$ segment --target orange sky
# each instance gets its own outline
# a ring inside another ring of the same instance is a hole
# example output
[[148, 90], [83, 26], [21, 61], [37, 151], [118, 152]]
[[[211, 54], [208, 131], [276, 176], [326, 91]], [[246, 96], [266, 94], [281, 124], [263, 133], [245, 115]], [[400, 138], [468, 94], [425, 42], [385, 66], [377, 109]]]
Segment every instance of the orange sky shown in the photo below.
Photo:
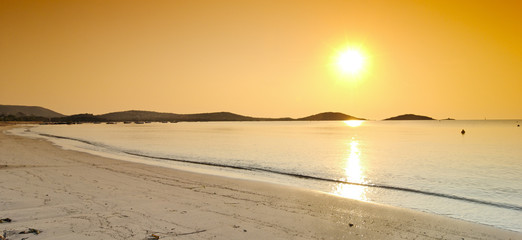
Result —
[[[477, 119], [490, 118], [522, 118], [522, 18], [520, 1], [278, 1], [258, 0], [224, 1], [173, 0], [115, 1], [24, 1], [0, 1], [0, 104], [38, 105], [66, 114], [89, 113], [100, 114], [115, 111], [136, 109], [180, 113], [227, 111], [258, 117], [301, 117], [325, 111], [338, 111], [364, 118], [379, 119], [406, 113], [422, 114], [438, 118]], [[331, 67], [332, 55], [348, 44], [363, 49], [368, 61], [363, 74], [356, 78], [340, 77]]]

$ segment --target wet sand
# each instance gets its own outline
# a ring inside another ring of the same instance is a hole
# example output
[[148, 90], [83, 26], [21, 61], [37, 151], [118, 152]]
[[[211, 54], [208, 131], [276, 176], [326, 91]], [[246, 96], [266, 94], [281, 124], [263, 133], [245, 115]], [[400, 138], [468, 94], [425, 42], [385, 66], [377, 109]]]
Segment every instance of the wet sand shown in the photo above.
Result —
[[[0, 126], [0, 219], [8, 218], [13, 221], [0, 223], [0, 235], [4, 234], [10, 239], [153, 239], [157, 236], [161, 239], [475, 239], [522, 239], [522, 234], [458, 220], [387, 206], [347, 199], [323, 193], [266, 183], [213, 176], [111, 159], [74, 151], [64, 150], [42, 139], [32, 139], [3, 134], [9, 126]], [[24, 234], [20, 233], [31, 229], [40, 231]]]

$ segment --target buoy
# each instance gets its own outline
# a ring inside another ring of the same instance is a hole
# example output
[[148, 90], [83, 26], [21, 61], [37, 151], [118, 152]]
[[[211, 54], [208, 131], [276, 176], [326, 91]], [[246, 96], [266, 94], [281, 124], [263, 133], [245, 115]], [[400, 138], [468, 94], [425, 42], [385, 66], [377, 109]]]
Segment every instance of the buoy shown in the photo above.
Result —
[[465, 134], [465, 130], [463, 128], [461, 131], [462, 136], [463, 135]]

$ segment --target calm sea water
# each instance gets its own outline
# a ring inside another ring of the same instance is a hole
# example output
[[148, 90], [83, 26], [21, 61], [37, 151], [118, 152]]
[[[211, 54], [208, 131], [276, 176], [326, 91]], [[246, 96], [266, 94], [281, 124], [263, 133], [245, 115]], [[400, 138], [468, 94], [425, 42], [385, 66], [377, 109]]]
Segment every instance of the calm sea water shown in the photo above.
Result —
[[[522, 127], [517, 127], [522, 121], [456, 121], [374, 121], [284, 122], [223, 122], [128, 124], [45, 125], [25, 130], [13, 130], [18, 134], [45, 137], [64, 147], [129, 160], [214, 174], [266, 181], [318, 190], [350, 198], [408, 208], [522, 232]], [[467, 132], [462, 136], [461, 129]]]

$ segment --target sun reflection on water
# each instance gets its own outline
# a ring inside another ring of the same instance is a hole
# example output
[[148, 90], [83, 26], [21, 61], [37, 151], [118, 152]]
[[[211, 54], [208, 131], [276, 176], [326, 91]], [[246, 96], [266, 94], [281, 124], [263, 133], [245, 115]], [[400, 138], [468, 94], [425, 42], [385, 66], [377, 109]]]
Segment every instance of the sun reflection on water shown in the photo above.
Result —
[[363, 124], [364, 120], [347, 120], [343, 122], [345, 123], [345, 124], [351, 127], [357, 127]]
[[[346, 157], [345, 164], [345, 178], [341, 179], [342, 180], [353, 183], [365, 183], [364, 177], [361, 165], [361, 152], [359, 146], [359, 141], [352, 138], [349, 144], [348, 156]], [[357, 185], [345, 184], [338, 184], [334, 189], [333, 193], [337, 195], [349, 198], [358, 200], [367, 201], [366, 194], [367, 187]]]

